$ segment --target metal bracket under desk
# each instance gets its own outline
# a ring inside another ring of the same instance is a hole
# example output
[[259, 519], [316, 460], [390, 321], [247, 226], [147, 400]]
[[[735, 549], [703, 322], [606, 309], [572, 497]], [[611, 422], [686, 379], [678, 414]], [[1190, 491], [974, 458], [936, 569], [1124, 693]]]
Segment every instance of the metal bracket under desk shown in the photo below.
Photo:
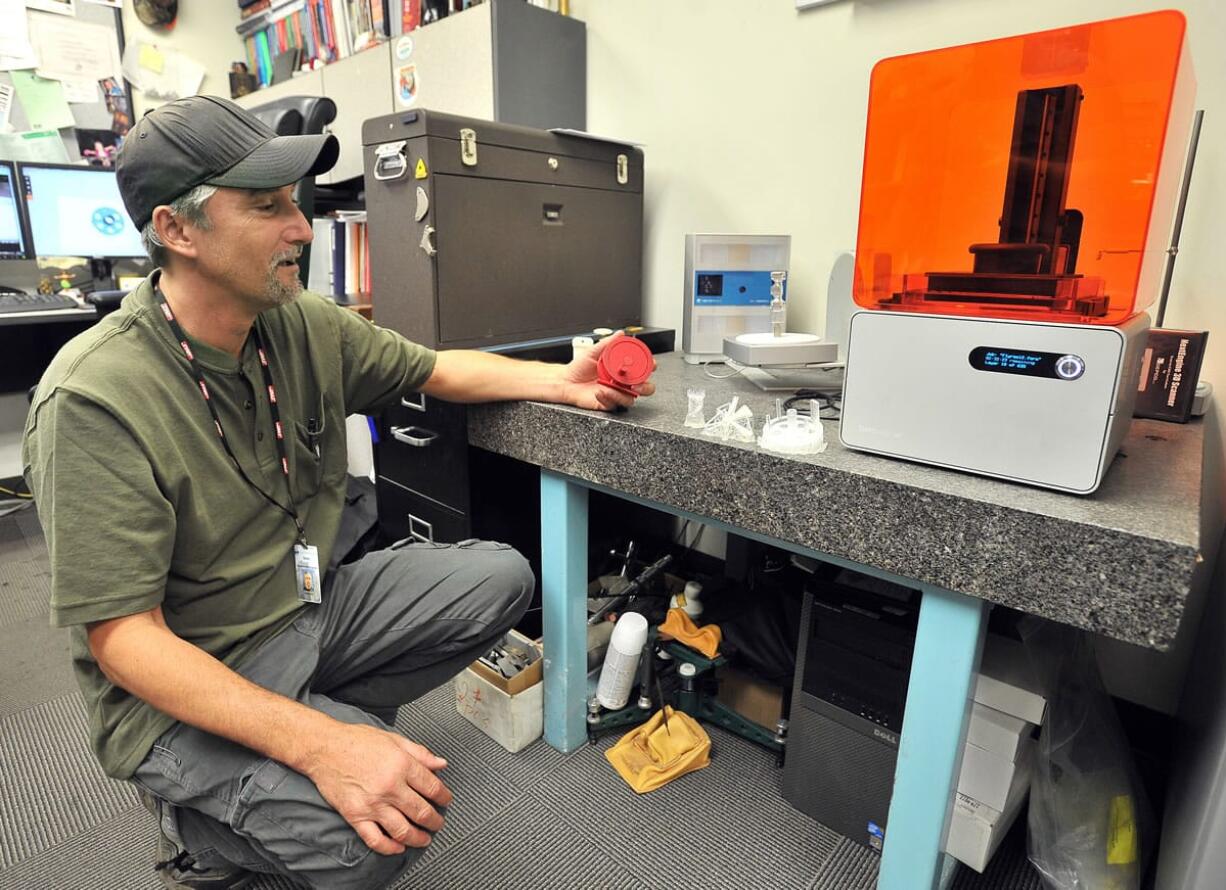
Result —
[[989, 603], [973, 597], [917, 583], [886, 572], [739, 529], [717, 521], [541, 469], [541, 523], [544, 662], [544, 732], [547, 743], [566, 753], [585, 743], [586, 639], [585, 627], [588, 512], [588, 490], [595, 490], [794, 552], [921, 590], [922, 598], [893, 790], [877, 886], [882, 890], [913, 890], [924, 887], [937, 888], [949, 873], [944, 848], [966, 737], [974, 682], [982, 651]]

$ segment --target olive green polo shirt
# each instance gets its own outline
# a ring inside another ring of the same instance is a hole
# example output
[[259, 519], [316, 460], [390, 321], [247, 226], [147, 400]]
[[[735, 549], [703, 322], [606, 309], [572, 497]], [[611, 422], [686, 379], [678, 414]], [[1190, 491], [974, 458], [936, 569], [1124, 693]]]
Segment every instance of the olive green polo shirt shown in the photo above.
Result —
[[[107, 775], [126, 779], [174, 720], [107, 681], [89, 652], [84, 624], [161, 608], [167, 624], [177, 635], [232, 666], [286, 624], [299, 608], [292, 550], [297, 535], [292, 519], [244, 481], [219, 439], [205, 401], [157, 303], [152, 277], [125, 298], [121, 308], [69, 342], [56, 356], [38, 386], [25, 429], [22, 464], [47, 538], [52, 577], [51, 620], [55, 626], [72, 626], [72, 658], [88, 709], [92, 745]], [[264, 312], [258, 320], [267, 347], [290, 467], [288, 482], [280, 466], [266, 388], [251, 337], [239, 359], [197, 341], [191, 343], [232, 450], [249, 479], [282, 504], [292, 500], [323, 566], [327, 565], [338, 529], [346, 490], [346, 415], [373, 411], [422, 385], [433, 371], [435, 354], [309, 291], [289, 305]], [[320, 432], [314, 441], [306, 433], [311, 422]]]

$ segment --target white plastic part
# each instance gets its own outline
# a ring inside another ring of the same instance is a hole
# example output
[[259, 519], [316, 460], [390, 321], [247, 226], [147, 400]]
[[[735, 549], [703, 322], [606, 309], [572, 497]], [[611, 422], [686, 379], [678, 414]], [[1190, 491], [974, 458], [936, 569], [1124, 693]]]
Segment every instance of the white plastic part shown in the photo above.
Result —
[[703, 428], [705, 424], [703, 409], [705, 398], [705, 390], [692, 388], [687, 390], [688, 402], [688, 409], [684, 424], [688, 428]]
[[756, 332], [740, 334], [735, 339], [736, 343], [751, 347], [787, 346], [791, 347], [804, 346], [812, 346], [822, 342], [822, 338], [815, 334], [798, 332], [788, 332], [784, 331], [777, 335], [770, 332]]
[[810, 401], [810, 416], [800, 415], [795, 408], [767, 420], [757, 443], [763, 448], [770, 451], [787, 454], [815, 454], [824, 451], [826, 447], [823, 428], [819, 415], [819, 407], [816, 401]]
[[681, 608], [691, 618], [696, 618], [702, 614], [704, 606], [699, 600], [702, 590], [702, 586], [699, 582], [691, 581], [686, 583], [683, 593], [677, 594], [670, 598], [670, 608]]
[[647, 639], [648, 625], [646, 618], [639, 613], [627, 612], [620, 617], [613, 630], [598, 683], [596, 697], [602, 706], [611, 710], [617, 710], [626, 706], [637, 672], [641, 650]]
[[786, 306], [783, 299], [783, 283], [787, 275], [786, 271], [771, 272], [772, 285], [770, 291], [772, 298], [770, 305], [770, 312], [771, 332], [774, 337], [782, 337], [786, 330]]
[[702, 435], [726, 441], [754, 442], [752, 410], [748, 406], [739, 404], [739, 398], [734, 396], [730, 402], [722, 405], [705, 425]]
[[571, 341], [572, 349], [572, 359], [578, 358], [593, 347], [595, 344], [595, 338], [588, 336], [574, 336]]

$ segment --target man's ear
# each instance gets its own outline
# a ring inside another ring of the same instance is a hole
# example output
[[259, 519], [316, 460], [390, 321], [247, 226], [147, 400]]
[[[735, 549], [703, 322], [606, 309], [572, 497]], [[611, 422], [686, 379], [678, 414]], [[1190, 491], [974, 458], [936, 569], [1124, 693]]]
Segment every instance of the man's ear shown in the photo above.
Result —
[[154, 211], [151, 220], [161, 242], [169, 252], [179, 256], [194, 257], [198, 255], [199, 246], [197, 242], [199, 228], [185, 222], [173, 213], [168, 205], [159, 205]]

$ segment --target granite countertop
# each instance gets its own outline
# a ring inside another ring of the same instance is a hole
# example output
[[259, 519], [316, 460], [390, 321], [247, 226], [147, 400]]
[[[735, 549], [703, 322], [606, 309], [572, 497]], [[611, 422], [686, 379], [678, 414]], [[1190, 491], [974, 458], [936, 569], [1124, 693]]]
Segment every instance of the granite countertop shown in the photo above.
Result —
[[[583, 480], [931, 585], [957, 591], [1149, 648], [1168, 649], [1173, 642], [1205, 545], [1201, 539], [1204, 432], [1200, 421], [1184, 425], [1137, 420], [1099, 490], [1091, 496], [1070, 495], [852, 451], [839, 444], [837, 422], [825, 422], [827, 449], [818, 455], [786, 456], [764, 451], [757, 445], [715, 441], [684, 425], [688, 388], [704, 388], [706, 417], [735, 394], [754, 411], [756, 430], [774, 407], [777, 394], [764, 392], [740, 376], [713, 380], [704, 368], [685, 364], [679, 352], [657, 356], [657, 394], [616, 415], [525, 401], [469, 407], [469, 443]], [[710, 373], [728, 374], [721, 365]]]

